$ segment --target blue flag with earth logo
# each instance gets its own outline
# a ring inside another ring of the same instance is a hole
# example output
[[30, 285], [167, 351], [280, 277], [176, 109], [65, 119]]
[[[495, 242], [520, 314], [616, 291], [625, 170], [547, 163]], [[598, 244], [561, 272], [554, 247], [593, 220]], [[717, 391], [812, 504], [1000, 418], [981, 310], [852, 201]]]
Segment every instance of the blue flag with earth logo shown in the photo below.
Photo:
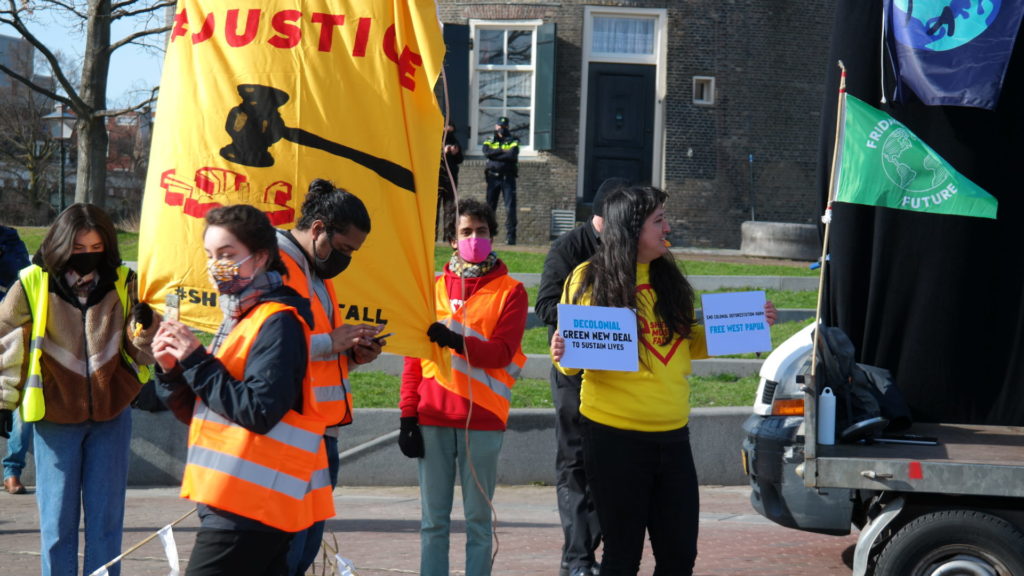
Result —
[[997, 199], [959, 173], [905, 126], [885, 113], [846, 93], [845, 104], [839, 112], [843, 115], [839, 140], [841, 146], [835, 172], [836, 201], [877, 206], [920, 212], [988, 218], [996, 218], [998, 203]]
[[1024, 0], [885, 0], [886, 37], [898, 81], [894, 97], [895, 101], [907, 101], [904, 89], [909, 87], [918, 98], [927, 105], [950, 105], [994, 109], [998, 102], [1004, 78], [1024, 12]]

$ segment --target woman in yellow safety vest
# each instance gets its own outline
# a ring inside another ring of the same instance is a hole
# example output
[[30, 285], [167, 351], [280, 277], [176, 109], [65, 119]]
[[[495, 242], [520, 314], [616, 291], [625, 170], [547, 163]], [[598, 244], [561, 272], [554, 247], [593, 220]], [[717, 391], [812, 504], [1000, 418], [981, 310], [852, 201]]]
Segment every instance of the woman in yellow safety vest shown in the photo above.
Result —
[[[603, 535], [602, 575], [637, 575], [647, 532], [656, 562], [654, 574], [691, 575], [697, 554], [698, 486], [689, 438], [689, 388], [687, 377], [692, 370], [691, 360], [708, 357], [704, 327], [696, 323], [693, 301], [694, 291], [677, 266], [667, 247], [666, 237], [671, 231], [665, 209], [667, 194], [658, 188], [639, 186], [616, 190], [605, 198], [601, 246], [595, 255], [573, 271], [563, 288], [561, 303], [634, 309], [637, 319], [639, 370], [631, 371], [584, 369], [580, 409], [582, 419], [584, 466]], [[552, 356], [563, 375], [580, 371], [560, 366], [565, 350], [565, 340], [557, 329], [551, 342]], [[766, 322], [772, 325], [776, 312], [770, 301], [765, 306]]]
[[234, 574], [278, 576], [287, 573], [286, 557], [293, 534], [334, 515], [323, 437], [325, 422], [303, 415], [312, 413], [313, 392], [306, 371], [310, 328], [313, 322], [309, 301], [282, 283], [286, 268], [279, 255], [275, 229], [263, 213], [250, 205], [233, 205], [207, 212], [204, 239], [210, 277], [216, 289], [224, 318], [208, 352], [189, 329], [178, 321], [165, 321], [153, 342], [153, 352], [160, 368], [158, 392], [179, 419], [189, 424], [188, 451], [181, 495], [197, 502], [201, 524], [188, 566], [187, 576]]
[[[36, 498], [40, 517], [42, 575], [78, 573], [79, 524], [84, 511], [84, 573], [89, 574], [121, 553], [122, 533], [131, 429], [130, 403], [141, 387], [138, 364], [152, 364], [149, 345], [159, 323], [148, 305], [136, 303], [136, 274], [121, 263], [115, 230], [107, 214], [94, 205], [80, 203], [70, 206], [55, 219], [28, 267], [22, 270], [0, 308], [0, 436], [9, 432], [13, 409], [19, 407], [22, 420], [35, 423]], [[108, 573], [118, 575], [120, 566], [113, 566]]]
[[457, 249], [436, 282], [435, 299], [438, 320], [427, 329], [428, 338], [439, 346], [444, 362], [406, 358], [404, 365], [400, 398], [401, 417], [399, 447], [406, 456], [418, 458], [422, 513], [420, 575], [425, 576], [447, 576], [449, 572], [449, 532], [456, 468], [458, 464], [466, 526], [466, 574], [485, 576], [491, 574], [492, 529], [490, 500], [493, 496], [497, 474], [497, 463], [508, 418], [511, 390], [526, 360], [521, 345], [529, 303], [523, 285], [509, 275], [507, 267], [490, 248], [498, 228], [493, 211], [483, 202], [465, 198], [458, 203], [458, 219], [452, 244]]

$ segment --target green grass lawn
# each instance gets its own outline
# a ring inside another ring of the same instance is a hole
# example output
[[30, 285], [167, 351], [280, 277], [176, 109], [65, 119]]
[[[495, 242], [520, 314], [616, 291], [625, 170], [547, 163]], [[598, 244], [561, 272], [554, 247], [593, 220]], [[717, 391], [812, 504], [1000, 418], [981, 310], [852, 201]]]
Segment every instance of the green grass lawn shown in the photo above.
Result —
[[[35, 254], [42, 242], [47, 231], [47, 227], [16, 227], [20, 237], [25, 244], [30, 256]], [[138, 233], [132, 232], [126, 232], [118, 231], [118, 244], [121, 254], [123, 261], [136, 261], [138, 258]]]
[[[790, 291], [766, 290], [766, 298], [774, 303], [777, 308], [816, 308], [817, 291]], [[738, 292], [756, 290], [755, 288], [734, 288], [736, 289], [721, 290], [705, 292], [706, 291], [698, 291], [696, 295], [695, 306], [700, 308], [701, 304], [700, 299], [701, 294], [709, 293], [732, 292]], [[535, 306], [539, 286], [530, 286], [526, 288], [530, 306]]]
[[[691, 377], [691, 403], [694, 407], [711, 406], [746, 406], [751, 404], [756, 390], [757, 377], [740, 378], [726, 374], [707, 378]], [[397, 408], [400, 378], [382, 373], [356, 371], [352, 376], [357, 407]], [[778, 265], [743, 264], [701, 261], [688, 261], [679, 263], [689, 275], [729, 275], [814, 276], [816, 272], [804, 268]], [[517, 382], [513, 397], [513, 408], [539, 408], [552, 407], [548, 380], [524, 379]], [[542, 271], [545, 253], [510, 251], [501, 252], [502, 258], [512, 271], [538, 273]], [[786, 292], [767, 290], [767, 296], [779, 308], [814, 308], [816, 301], [816, 292]], [[524, 353], [548, 354], [547, 329], [542, 327], [526, 330], [523, 341]], [[137, 260], [139, 234], [132, 232], [117, 232], [122, 258], [127, 261]], [[43, 227], [16, 227], [30, 254], [34, 254], [43, 240], [47, 229]], [[772, 346], [776, 346], [809, 322], [788, 322], [772, 327]], [[435, 258], [438, 271], [451, 256], [451, 248], [438, 244], [435, 248]], [[537, 288], [529, 287], [530, 305], [535, 303]], [[753, 354], [735, 356], [753, 358]]]
[[[743, 264], [724, 262], [694, 261], [679, 261], [686, 274], [695, 275], [739, 275], [762, 276], [814, 276], [818, 273], [803, 267], [763, 264]], [[526, 252], [507, 250], [499, 254], [511, 271], [523, 273], [541, 273], [546, 253]], [[138, 246], [139, 234], [135, 232], [118, 231], [118, 241], [123, 261], [134, 261], [138, 259]], [[16, 227], [31, 256], [37, 250], [47, 231], [47, 227]], [[452, 250], [448, 246], [437, 244], [435, 248], [435, 267], [439, 272], [451, 256]], [[793, 306], [780, 304], [769, 292], [769, 298], [776, 302], [777, 307], [809, 307], [807, 306]], [[535, 299], [535, 288], [531, 300], [531, 305]]]
[[[747, 264], [691, 260], [679, 260], [679, 264], [687, 275], [714, 275], [785, 276], [817, 276], [818, 272], [803, 266], [798, 267], [782, 265], [762, 264]], [[505, 250], [498, 254], [512, 272], [525, 273], [542, 273], [546, 253], [526, 252]], [[450, 258], [453, 251], [449, 246], [439, 244], [435, 246], [435, 270], [440, 271]]]
[[[741, 378], [729, 374], [709, 377], [693, 377], [689, 378], [691, 389], [691, 407], [730, 406], [751, 406], [755, 395], [758, 381], [757, 377], [747, 377]], [[355, 371], [350, 376], [356, 408], [397, 408], [400, 394], [400, 377], [386, 374], [382, 372]], [[512, 397], [512, 408], [552, 408], [549, 380], [531, 379], [519, 379], [514, 387]]]
[[[548, 327], [537, 327], [526, 330], [522, 341], [522, 347], [525, 354], [549, 354]], [[804, 327], [811, 323], [814, 319], [809, 320], [780, 323], [770, 327], [773, 349]], [[732, 358], [756, 358], [754, 353], [749, 354], [726, 356]]]

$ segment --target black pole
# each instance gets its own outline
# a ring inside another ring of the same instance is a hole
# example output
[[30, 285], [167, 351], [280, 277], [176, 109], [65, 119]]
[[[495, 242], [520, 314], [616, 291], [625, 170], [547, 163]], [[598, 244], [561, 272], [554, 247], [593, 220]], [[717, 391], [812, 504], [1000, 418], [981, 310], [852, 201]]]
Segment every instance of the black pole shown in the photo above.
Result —
[[755, 212], [755, 202], [754, 179], [754, 156], [752, 153], [748, 155], [748, 159], [750, 174], [750, 184], [749, 195], [750, 205], [751, 221], [756, 221]]
[[[60, 185], [59, 189], [60, 199], [60, 211], [63, 212], [66, 206], [65, 201], [65, 148], [64, 137], [60, 138]], [[61, 129], [63, 131], [63, 126], [62, 124]], [[61, 136], [64, 136], [62, 131]]]

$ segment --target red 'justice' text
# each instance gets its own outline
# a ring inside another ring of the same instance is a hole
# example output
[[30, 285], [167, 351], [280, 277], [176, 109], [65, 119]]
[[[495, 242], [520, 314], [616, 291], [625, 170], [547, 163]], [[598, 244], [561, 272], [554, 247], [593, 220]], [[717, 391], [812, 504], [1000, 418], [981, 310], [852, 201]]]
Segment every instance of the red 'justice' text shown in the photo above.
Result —
[[[193, 45], [222, 41], [233, 48], [244, 47], [258, 40], [278, 49], [291, 49], [299, 45], [306, 37], [304, 30], [311, 32], [316, 39], [318, 52], [332, 52], [335, 48], [335, 29], [341, 32], [344, 27], [355, 28], [355, 36], [348, 50], [354, 59], [365, 57], [374, 31], [374, 19], [365, 17], [347, 19], [346, 15], [317, 12], [305, 13], [299, 10], [283, 10], [265, 14], [261, 8], [245, 10], [244, 25], [240, 27], [242, 9], [230, 9], [223, 13], [212, 12], [191, 20], [187, 9], [176, 13], [170, 42], [187, 36]], [[415, 72], [423, 63], [421, 55], [413, 51], [406, 45], [399, 50], [396, 41], [395, 25], [386, 28], [380, 41], [383, 54], [398, 66], [400, 84], [407, 90], [415, 90]]]

